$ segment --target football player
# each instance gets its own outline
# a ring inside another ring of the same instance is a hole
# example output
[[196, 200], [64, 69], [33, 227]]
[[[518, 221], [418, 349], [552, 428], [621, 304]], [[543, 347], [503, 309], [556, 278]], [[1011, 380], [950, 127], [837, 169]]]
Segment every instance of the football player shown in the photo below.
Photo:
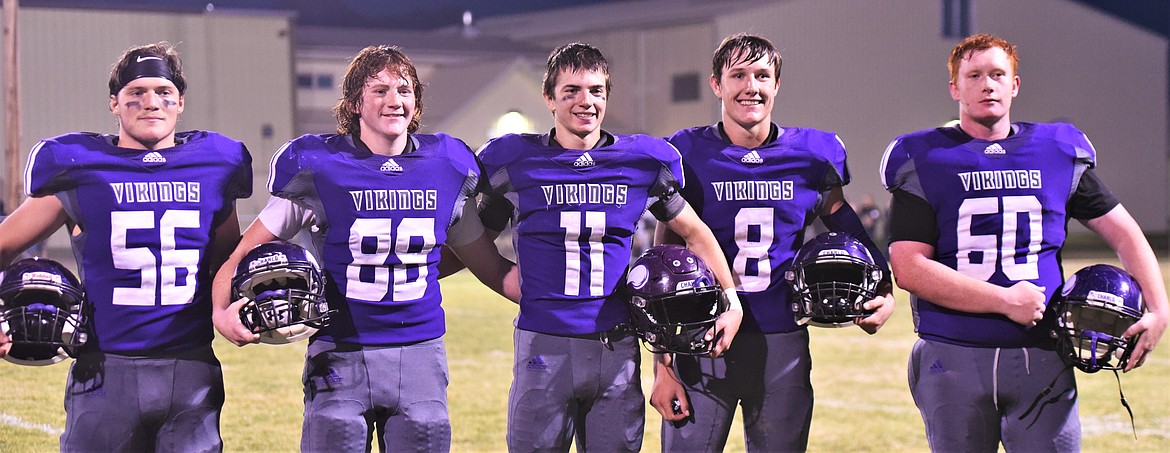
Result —
[[251, 157], [242, 143], [209, 131], [176, 132], [177, 121], [184, 110], [186, 84], [179, 55], [165, 42], [128, 49], [115, 64], [108, 80], [110, 109], [118, 123], [118, 134], [72, 133], [40, 141], [31, 151], [24, 177], [27, 200], [0, 225], [0, 264], [7, 264], [23, 250], [64, 226], [68, 228], [86, 296], [93, 309], [89, 338], [71, 367], [64, 401], [67, 416], [61, 451], [118, 451], [159, 450], [214, 451], [222, 449], [218, 420], [224, 397], [221, 368], [212, 350], [211, 273], [227, 256], [240, 236], [234, 201], [251, 195]]
[[619, 290], [631, 253], [631, 240], [646, 209], [685, 237], [693, 250], [707, 262], [726, 291], [731, 309], [723, 314], [705, 338], [710, 341], [721, 335], [712, 353], [718, 356], [731, 342], [743, 317], [728, 268], [710, 231], [677, 192], [682, 175], [678, 152], [663, 140], [642, 135], [615, 135], [601, 129], [611, 88], [607, 63], [598, 48], [575, 42], [555, 49], [547, 60], [542, 93], [556, 125], [546, 134], [509, 134], [490, 141], [479, 151], [489, 185], [480, 209], [487, 230], [499, 233], [510, 220], [523, 289], [515, 331], [514, 379], [509, 397], [507, 443], [511, 451], [568, 451], [575, 435], [577, 448], [601, 451], [639, 451], [644, 427], [644, 399], [639, 380], [639, 351], [636, 337], [625, 326], [630, 321], [623, 294]]
[[[247, 300], [230, 301], [230, 282], [241, 259], [254, 246], [277, 239], [289, 240], [306, 231], [326, 273], [326, 300], [333, 311], [328, 324], [310, 339], [304, 372], [305, 412], [301, 445], [303, 451], [369, 451], [375, 438], [379, 450], [448, 451], [452, 440], [446, 393], [448, 378], [444, 341], [445, 325], [438, 282], [440, 249], [451, 246], [471, 270], [494, 290], [518, 300], [515, 266], [501, 257], [481, 227], [472, 205], [480, 173], [474, 154], [462, 141], [444, 134], [419, 134], [423, 89], [412, 61], [397, 47], [383, 45], [364, 48], [351, 60], [342, 84], [343, 96], [335, 108], [339, 128], [336, 134], [306, 135], [287, 142], [272, 158], [267, 186], [272, 196], [215, 279], [215, 326], [236, 346], [256, 342], [260, 337], [240, 323], [239, 309]], [[510, 275], [510, 291], [504, 291], [505, 275]]]
[[1063, 283], [1060, 256], [1069, 219], [1077, 220], [1102, 237], [1141, 285], [1150, 311], [1124, 333], [1127, 338], [1142, 333], [1126, 371], [1142, 365], [1168, 325], [1165, 287], [1156, 258], [1137, 223], [1094, 174], [1095, 150], [1084, 134], [1070, 124], [1010, 122], [1011, 103], [1020, 90], [1017, 47], [998, 37], [979, 33], [954, 46], [948, 62], [950, 95], [959, 105], [959, 124], [901, 135], [889, 145], [881, 163], [883, 183], [893, 194], [890, 240], [891, 264], [898, 284], [913, 294], [918, 337], [909, 362], [909, 386], [923, 419], [929, 444], [934, 451], [994, 451], [1001, 442], [1007, 451], [1079, 451], [1080, 439], [1075, 375], [1054, 350], [1052, 310], [1046, 310]]
[[[746, 315], [735, 346], [721, 358], [682, 356], [656, 355], [651, 405], [663, 416], [662, 443], [665, 451], [693, 450], [721, 451], [725, 445], [737, 404], [743, 408], [745, 439], [748, 451], [806, 451], [813, 406], [813, 391], [810, 380], [811, 360], [807, 327], [794, 319], [791, 291], [783, 277], [805, 240], [805, 229], [818, 215], [831, 230], [845, 232], [862, 242], [886, 277], [878, 286], [878, 296], [862, 305], [875, 313], [855, 321], [870, 334], [877, 332], [895, 309], [886, 261], [843, 196], [842, 186], [850, 181], [844, 145], [836, 134], [808, 128], [782, 127], [772, 122], [772, 111], [780, 84], [781, 56], [770, 40], [757, 35], [737, 34], [726, 37], [713, 54], [709, 84], [721, 103], [721, 121], [714, 125], [681, 130], [668, 139], [681, 153], [687, 178], [682, 193], [714, 233], [736, 276]], [[666, 225], [658, 226], [656, 242], [679, 243], [682, 239]]]

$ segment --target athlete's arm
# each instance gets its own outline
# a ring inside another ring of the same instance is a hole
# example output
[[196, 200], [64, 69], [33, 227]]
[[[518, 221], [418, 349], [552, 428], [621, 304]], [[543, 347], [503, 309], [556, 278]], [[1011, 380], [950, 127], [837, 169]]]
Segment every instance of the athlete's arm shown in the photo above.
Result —
[[[464, 265], [484, 284], [497, 293], [514, 302], [519, 303], [520, 293], [518, 271], [517, 266], [500, 255], [493, 240], [494, 236], [488, 235], [476, 211], [474, 199], [469, 199], [464, 205], [460, 219], [448, 231], [445, 250], [449, 249], [454, 252], [456, 261]], [[443, 275], [443, 262], [440, 261], [440, 279]], [[445, 261], [449, 259], [445, 255], [441, 260]]]
[[68, 217], [60, 201], [55, 195], [27, 198], [19, 207], [0, 224], [0, 266], [5, 267], [31, 246], [46, 239], [66, 223]]
[[231, 281], [240, 262], [247, 253], [257, 245], [279, 239], [293, 237], [311, 219], [311, 215], [288, 200], [273, 195], [262, 211], [246, 230], [231, 253], [220, 267], [214, 278], [212, 298], [213, 306], [213, 323], [218, 331], [233, 344], [239, 346], [259, 342], [259, 335], [248, 330], [239, 319], [239, 311], [246, 299], [232, 301]]
[[494, 243], [487, 234], [480, 234], [478, 238], [465, 245], [450, 247], [474, 275], [481, 282], [492, 290], [515, 303], [520, 301], [520, 291], [517, 266], [500, 255]]
[[1170, 313], [1163, 277], [1155, 255], [1140, 227], [1124, 207], [1119, 204], [1103, 216], [1081, 222], [1087, 227], [1102, 237], [1118, 256], [1125, 269], [1136, 279], [1142, 290], [1142, 296], [1146, 304], [1148, 311], [1142, 318], [1125, 332], [1124, 336], [1130, 338], [1142, 334], [1133, 352], [1125, 371], [1129, 371], [1142, 365], [1158, 343], [1167, 326]]
[[[650, 400], [651, 405], [658, 411], [665, 421], [675, 422], [680, 421], [690, 416], [689, 405], [685, 389], [676, 375], [671, 363], [672, 356], [668, 354], [656, 354], [654, 356], [654, 380]], [[676, 412], [676, 403], [678, 408]]]
[[[68, 217], [59, 200], [55, 195], [27, 198], [13, 213], [0, 222], [0, 268], [6, 267], [17, 257], [35, 243], [45, 240], [65, 223]], [[9, 338], [0, 331], [0, 358], [5, 357], [11, 346]]]
[[711, 357], [718, 357], [729, 347], [740, 326], [743, 314], [735, 292], [736, 284], [726, 260], [714, 235], [689, 204], [685, 204], [681, 212], [665, 222], [668, 227], [682, 238], [688, 248], [705, 261], [728, 297], [730, 306], [716, 321], [716, 325], [705, 335], [709, 341], [722, 333], [711, 353]]
[[841, 186], [835, 186], [826, 193], [821, 214], [822, 221], [833, 231], [842, 231], [852, 236], [860, 242], [869, 250], [877, 265], [885, 272], [886, 276], [878, 286], [875, 298], [865, 302], [862, 307], [867, 310], [873, 310], [873, 314], [864, 318], [856, 319], [855, 323], [870, 335], [875, 334], [888, 320], [893, 314], [895, 307], [895, 301], [892, 295], [893, 287], [890, 277], [889, 265], [882, 252], [870, 237], [859, 217], [845, 199]]

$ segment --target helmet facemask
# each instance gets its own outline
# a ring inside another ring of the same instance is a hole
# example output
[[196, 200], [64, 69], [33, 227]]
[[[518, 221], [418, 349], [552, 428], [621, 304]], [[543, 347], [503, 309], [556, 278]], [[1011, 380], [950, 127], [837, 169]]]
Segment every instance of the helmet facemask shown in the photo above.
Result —
[[1055, 305], [1057, 350], [1064, 361], [1090, 374], [1102, 369], [1111, 370], [1123, 370], [1127, 365], [1134, 345], [1140, 339], [1140, 335], [1128, 339], [1123, 337], [1124, 333], [1141, 318], [1144, 308], [1137, 283], [1123, 270], [1108, 265], [1094, 265], [1077, 272], [1069, 279]]
[[706, 333], [714, 327], [716, 320], [726, 309], [721, 288], [715, 281], [713, 273], [697, 255], [683, 247], [675, 245], [660, 245], [649, 249], [635, 261], [627, 275], [625, 288], [628, 298], [628, 307], [634, 329], [644, 342], [646, 348], [655, 353], [671, 353], [687, 355], [705, 355], [711, 352], [717, 339], [706, 340]]
[[76, 357], [78, 349], [85, 343], [88, 337], [83, 310], [84, 298], [77, 280], [68, 270], [55, 261], [44, 259], [27, 259], [13, 264], [5, 274], [0, 292], [0, 329], [13, 343], [5, 360], [22, 365], [42, 366], [58, 363], [69, 357]]
[[684, 290], [649, 299], [634, 295], [629, 303], [642, 310], [635, 310], [635, 324], [643, 326], [639, 330], [648, 347], [652, 352], [659, 353], [667, 352], [688, 355], [706, 355], [712, 350], [715, 340], [705, 340], [706, 333], [714, 327], [716, 318], [724, 311], [721, 292], [716, 285], [708, 287]]
[[871, 315], [875, 311], [864, 309], [863, 304], [876, 296], [877, 288], [883, 277], [883, 271], [875, 264], [862, 244], [847, 235], [832, 232], [820, 235], [801, 248], [791, 268], [784, 274], [793, 292], [793, 310], [800, 325], [806, 323], [819, 327], [843, 327], [851, 325], [855, 319], [864, 318]]
[[298, 246], [282, 243], [267, 243], [255, 247], [241, 263], [240, 268], [245, 270], [233, 279], [233, 286], [237, 299], [243, 297], [248, 299], [239, 312], [242, 324], [251, 331], [260, 334], [261, 342], [272, 344], [284, 344], [307, 338], [328, 324], [330, 311], [324, 297], [324, 280], [311, 255]]

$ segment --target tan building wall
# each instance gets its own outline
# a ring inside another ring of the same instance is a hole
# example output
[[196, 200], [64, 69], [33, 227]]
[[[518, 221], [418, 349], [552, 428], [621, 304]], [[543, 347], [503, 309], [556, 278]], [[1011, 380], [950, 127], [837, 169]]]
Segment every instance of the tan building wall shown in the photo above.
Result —
[[213, 130], [244, 142], [253, 154], [255, 176], [254, 197], [238, 204], [244, 226], [265, 203], [264, 188], [268, 160], [278, 146], [293, 134], [293, 92], [291, 76], [290, 17], [283, 15], [172, 14], [33, 8], [21, 8], [18, 13], [18, 42], [20, 46], [21, 162], [3, 162], [23, 168], [28, 151], [39, 139], [75, 131], [117, 133], [116, 123], [109, 111], [107, 82], [111, 65], [129, 47], [166, 40], [176, 45], [184, 63], [184, 74], [188, 81], [184, 112], [178, 130]]

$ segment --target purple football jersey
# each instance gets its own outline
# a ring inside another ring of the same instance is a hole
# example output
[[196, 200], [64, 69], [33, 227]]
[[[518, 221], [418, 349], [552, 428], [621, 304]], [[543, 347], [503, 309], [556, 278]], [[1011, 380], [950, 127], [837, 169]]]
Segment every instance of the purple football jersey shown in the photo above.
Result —
[[313, 211], [318, 219], [310, 236], [327, 275], [326, 296], [331, 308], [337, 310], [329, 325], [317, 334], [318, 339], [372, 346], [406, 344], [437, 338], [446, 332], [437, 277], [441, 247], [466, 198], [474, 195], [480, 173], [473, 153], [462, 141], [446, 135], [411, 134], [417, 149], [395, 156], [376, 155], [364, 147], [357, 147], [349, 135], [305, 135], [287, 143], [273, 157], [268, 187], [273, 195], [287, 198]]
[[116, 147], [111, 136], [89, 133], [67, 134], [39, 142], [31, 151], [25, 175], [25, 189], [30, 196], [57, 195], [70, 218], [83, 233], [70, 236], [88, 301], [93, 305], [92, 334], [88, 345], [107, 352], [131, 354], [176, 352], [206, 345], [213, 339], [210, 292], [212, 271], [208, 255], [213, 232], [233, 210], [234, 199], [250, 197], [252, 183], [251, 158], [244, 144], [213, 132], [191, 131], [176, 133], [176, 147], [152, 151]]
[[[891, 143], [883, 157], [881, 171], [883, 183], [889, 191], [903, 190], [926, 201], [933, 209], [939, 234], [934, 259], [966, 276], [1006, 287], [1025, 280], [1044, 288], [1049, 301], [1063, 282], [1059, 252], [1066, 238], [1067, 205], [1084, 171], [1094, 165], [1095, 151], [1083, 133], [1069, 124], [1014, 123], [1015, 133], [996, 142], [972, 138], [956, 128], [939, 128], [900, 136]], [[1014, 347], [1037, 346], [1049, 341], [1046, 318], [1039, 327], [1027, 328], [1001, 315], [964, 313], [939, 306], [917, 297], [913, 301], [920, 337], [965, 346], [990, 347]]]
[[519, 134], [500, 137], [485, 144], [479, 153], [493, 194], [507, 199], [513, 206], [513, 237], [520, 273], [522, 296], [517, 326], [526, 330], [555, 335], [591, 334], [611, 329], [629, 318], [624, 300], [617, 290], [630, 259], [631, 241], [643, 212], [660, 198], [652, 194], [656, 187], [677, 186], [683, 177], [678, 152], [664, 140], [642, 135], [615, 135], [613, 144], [589, 150], [573, 150], [545, 144], [540, 134]]
[[716, 125], [681, 130], [668, 139], [681, 152], [687, 180], [682, 194], [711, 229], [739, 281], [737, 289], [745, 310], [743, 328], [768, 333], [789, 332], [804, 328], [796, 324], [791, 303], [791, 293], [783, 275], [804, 240], [805, 228], [815, 219], [820, 208], [821, 193], [850, 182], [844, 145], [835, 134], [807, 128], [784, 128], [775, 141], [754, 149], [738, 146], [724, 140]]

